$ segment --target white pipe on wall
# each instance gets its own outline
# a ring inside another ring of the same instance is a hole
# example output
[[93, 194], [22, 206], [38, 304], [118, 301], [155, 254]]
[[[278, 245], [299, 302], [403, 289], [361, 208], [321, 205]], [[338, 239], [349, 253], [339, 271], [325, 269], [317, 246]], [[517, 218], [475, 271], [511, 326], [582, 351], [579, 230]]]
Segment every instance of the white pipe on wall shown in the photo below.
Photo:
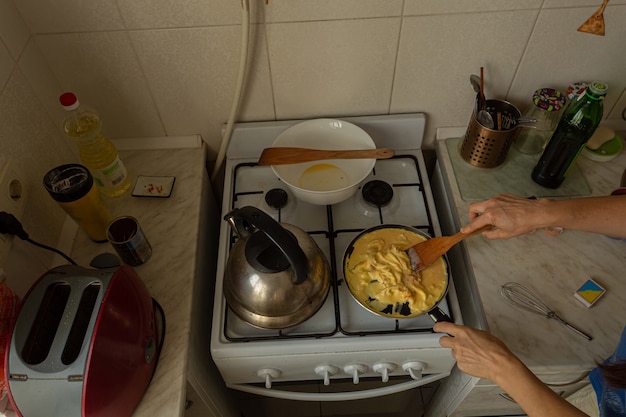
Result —
[[242, 14], [241, 52], [236, 85], [230, 112], [226, 127], [220, 146], [215, 164], [212, 172], [211, 179], [214, 180], [221, 169], [232, 132], [234, 123], [239, 106], [241, 97], [247, 64], [247, 60], [249, 44], [249, 23], [250, 19], [249, 6], [249, 0], [241, 0]]

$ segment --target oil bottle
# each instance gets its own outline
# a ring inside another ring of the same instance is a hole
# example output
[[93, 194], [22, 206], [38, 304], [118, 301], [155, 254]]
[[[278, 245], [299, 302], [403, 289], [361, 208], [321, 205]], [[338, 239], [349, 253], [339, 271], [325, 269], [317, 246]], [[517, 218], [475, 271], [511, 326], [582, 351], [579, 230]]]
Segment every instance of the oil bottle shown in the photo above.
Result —
[[126, 168], [120, 159], [116, 147], [102, 132], [102, 121], [98, 114], [95, 110], [82, 106], [76, 96], [69, 91], [60, 96], [60, 103], [69, 113], [63, 123], [63, 129], [66, 135], [76, 141], [82, 163], [89, 169], [100, 192], [106, 197], [116, 197], [125, 193], [130, 187], [130, 178]]

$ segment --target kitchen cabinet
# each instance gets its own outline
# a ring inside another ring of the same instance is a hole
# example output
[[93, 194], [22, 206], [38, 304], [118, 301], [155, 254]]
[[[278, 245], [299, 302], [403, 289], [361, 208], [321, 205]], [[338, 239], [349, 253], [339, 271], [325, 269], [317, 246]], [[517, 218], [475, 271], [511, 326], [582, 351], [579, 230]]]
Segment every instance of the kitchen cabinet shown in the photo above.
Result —
[[[567, 396], [587, 384], [586, 374], [595, 367], [595, 362], [606, 358], [614, 351], [625, 323], [623, 316], [626, 294], [623, 275], [626, 265], [626, 241], [589, 233], [566, 230], [556, 236], [537, 229], [534, 233], [507, 240], [489, 240], [479, 236], [468, 239], [452, 249], [448, 256], [457, 258], [464, 267], [452, 271], [455, 281], [465, 325], [488, 330], [503, 341], [536, 375], [563, 396]], [[595, 162], [580, 156], [577, 166], [561, 189], [550, 190], [531, 184], [530, 173], [538, 156], [526, 156], [511, 148], [504, 165], [489, 169], [472, 167], [459, 158], [458, 147], [466, 128], [456, 129], [440, 129], [436, 143], [437, 160], [432, 183], [444, 234], [453, 234], [468, 221], [468, 203], [504, 192], [512, 192], [519, 195], [558, 198], [608, 195], [617, 188], [626, 163], [625, 152], [610, 162]], [[479, 416], [524, 414], [516, 404], [506, 399], [507, 395], [490, 381], [468, 376], [455, 367], [449, 377], [445, 379], [426, 412], [425, 416]], [[592, 336], [593, 341], [587, 341], [556, 322], [512, 306], [500, 294], [500, 285], [512, 281], [520, 282], [535, 292], [564, 319]], [[608, 290], [603, 298], [590, 309], [573, 298], [575, 290], [591, 276]]]
[[[476, 378], [476, 384], [462, 401], [460, 405], [448, 416], [453, 417], [480, 416], [494, 415], [496, 416], [509, 415], [524, 415], [523, 411], [511, 397], [501, 388], [490, 381], [482, 379]], [[539, 378], [550, 386], [555, 392], [564, 397], [567, 397], [589, 383], [586, 378], [587, 372], [581, 374], [573, 373], [571, 375], [566, 372], [555, 375], [550, 373], [546, 374], [540, 372], [536, 373]]]
[[[170, 198], [132, 197], [130, 191], [121, 197], [105, 200], [113, 216], [129, 215], [137, 218], [153, 250], [151, 258], [145, 263], [135, 268], [153, 296], [164, 308], [166, 319], [166, 330], [163, 350], [154, 376], [133, 416], [168, 417], [183, 416], [188, 385], [193, 388], [196, 400], [203, 401], [196, 407], [207, 406], [208, 412], [204, 417], [217, 416], [231, 417], [239, 414], [235, 409], [237, 405], [212, 362], [209, 351], [210, 316], [212, 308], [214, 276], [219, 219], [206, 168], [206, 148], [197, 136], [164, 140], [142, 140], [116, 141], [120, 154], [134, 181], [138, 175], [153, 176], [176, 176], [174, 187]], [[114, 252], [110, 244], [98, 244], [89, 240], [84, 232], [72, 230], [68, 221], [72, 256], [80, 265], [87, 265], [94, 256], [103, 252]]]

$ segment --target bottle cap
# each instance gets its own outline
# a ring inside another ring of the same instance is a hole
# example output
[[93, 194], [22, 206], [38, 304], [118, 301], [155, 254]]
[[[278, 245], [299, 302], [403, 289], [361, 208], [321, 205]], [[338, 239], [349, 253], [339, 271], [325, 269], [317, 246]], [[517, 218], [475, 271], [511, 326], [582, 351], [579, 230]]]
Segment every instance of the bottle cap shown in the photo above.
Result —
[[74, 110], [79, 107], [79, 102], [77, 98], [74, 94], [70, 92], [67, 92], [60, 95], [59, 100], [64, 109], [70, 111]]
[[565, 96], [559, 91], [554, 89], [548, 88], [542, 88], [535, 91], [533, 95], [533, 103], [538, 107], [544, 110], [549, 111], [557, 111], [561, 109], [564, 105], [566, 101]]
[[588, 88], [590, 91], [592, 93], [599, 96], [602, 96], [606, 95], [608, 89], [608, 85], [604, 82], [600, 81], [595, 81], [590, 84], [589, 84]]

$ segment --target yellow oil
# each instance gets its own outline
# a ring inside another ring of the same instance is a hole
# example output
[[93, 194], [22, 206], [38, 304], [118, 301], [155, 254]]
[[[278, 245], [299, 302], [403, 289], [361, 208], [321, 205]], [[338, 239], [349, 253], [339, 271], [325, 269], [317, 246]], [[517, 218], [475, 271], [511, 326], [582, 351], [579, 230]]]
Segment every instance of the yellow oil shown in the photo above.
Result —
[[77, 200], [69, 202], [59, 202], [60, 205], [68, 214], [72, 218], [78, 223], [92, 240], [96, 242], [107, 242], [106, 232], [107, 226], [111, 222], [112, 217], [108, 209], [101, 198], [97, 188], [94, 184], [89, 192], [84, 196]]
[[119, 157], [116, 147], [101, 131], [101, 121], [98, 115], [88, 110], [79, 110], [74, 112], [66, 120], [64, 124], [64, 130], [66, 134], [77, 142], [82, 163], [90, 170], [101, 193], [108, 197], [115, 197], [124, 194], [130, 187], [130, 178], [126, 169]]
[[300, 188], [312, 191], [330, 191], [342, 189], [347, 187], [350, 185], [348, 175], [341, 169], [335, 165], [326, 163], [322, 163], [309, 166], [301, 175], [298, 183]]

